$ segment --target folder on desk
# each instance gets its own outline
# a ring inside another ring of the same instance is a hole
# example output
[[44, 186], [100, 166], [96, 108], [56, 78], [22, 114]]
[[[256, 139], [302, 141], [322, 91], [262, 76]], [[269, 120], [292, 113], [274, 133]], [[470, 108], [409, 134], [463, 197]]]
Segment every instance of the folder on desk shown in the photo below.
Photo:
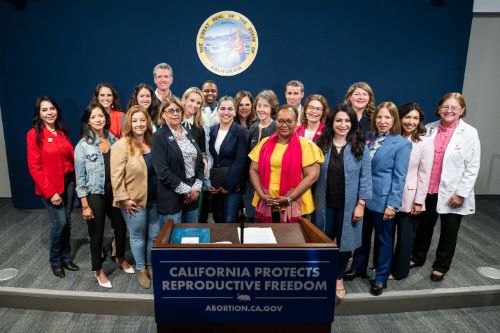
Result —
[[171, 244], [183, 244], [182, 238], [191, 238], [198, 237], [199, 240], [198, 243], [210, 243], [210, 228], [174, 228], [171, 238]]

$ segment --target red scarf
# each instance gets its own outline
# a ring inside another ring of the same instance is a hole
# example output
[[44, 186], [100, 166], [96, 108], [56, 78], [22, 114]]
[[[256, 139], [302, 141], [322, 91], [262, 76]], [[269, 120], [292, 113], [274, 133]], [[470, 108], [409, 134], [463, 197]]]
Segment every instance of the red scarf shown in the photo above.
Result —
[[[280, 179], [280, 186], [279, 195], [283, 196], [287, 195], [299, 184], [302, 179], [302, 150], [299, 137], [295, 132], [291, 137], [288, 145], [283, 155]], [[259, 160], [258, 164], [259, 174], [264, 193], [269, 195], [269, 189], [271, 174], [271, 157], [278, 141], [278, 132], [275, 132], [262, 146], [259, 156]], [[280, 223], [297, 223], [301, 216], [301, 201], [299, 197], [298, 199], [288, 206], [280, 214]], [[256, 208], [256, 219], [266, 223], [272, 223], [272, 208], [260, 199]]]

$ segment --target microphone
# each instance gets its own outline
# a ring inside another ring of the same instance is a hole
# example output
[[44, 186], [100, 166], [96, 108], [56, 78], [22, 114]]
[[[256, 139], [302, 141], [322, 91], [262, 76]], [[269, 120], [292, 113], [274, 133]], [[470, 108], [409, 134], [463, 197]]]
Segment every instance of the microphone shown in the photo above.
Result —
[[241, 244], [244, 244], [244, 232], [245, 224], [247, 221], [246, 211], [244, 207], [241, 212], [239, 217], [240, 223], [240, 240]]

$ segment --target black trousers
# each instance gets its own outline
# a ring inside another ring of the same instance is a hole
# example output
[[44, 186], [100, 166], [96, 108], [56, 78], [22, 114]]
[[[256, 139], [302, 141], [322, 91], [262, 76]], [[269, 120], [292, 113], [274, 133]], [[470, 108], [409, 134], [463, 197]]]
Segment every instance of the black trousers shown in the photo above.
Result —
[[398, 212], [395, 216], [393, 228], [393, 237], [396, 236], [396, 243], [392, 261], [391, 273], [396, 280], [402, 279], [408, 276], [410, 268], [410, 264], [417, 225], [419, 220], [419, 215], [413, 215], [409, 213], [402, 212]]
[[114, 231], [116, 251], [116, 257], [121, 258], [125, 257], [126, 235], [126, 225], [119, 208], [111, 206], [113, 198], [112, 194], [111, 185], [105, 187], [105, 194], [91, 194], [87, 196], [88, 203], [93, 212], [94, 218], [95, 219], [87, 220], [89, 237], [90, 237], [90, 247], [92, 266], [92, 270], [95, 271], [102, 268], [102, 255], [103, 239], [105, 226], [106, 216], [111, 220], [111, 225]]
[[463, 216], [458, 214], [438, 214], [436, 210], [438, 194], [428, 194], [426, 198], [426, 211], [421, 214], [422, 215], [418, 225], [412, 253], [412, 261], [418, 265], [424, 265], [427, 254], [431, 244], [434, 228], [439, 216], [441, 223], [441, 231], [438, 245], [436, 253], [436, 258], [433, 264], [433, 270], [443, 273], [446, 273], [449, 269], [455, 252], [460, 224]]

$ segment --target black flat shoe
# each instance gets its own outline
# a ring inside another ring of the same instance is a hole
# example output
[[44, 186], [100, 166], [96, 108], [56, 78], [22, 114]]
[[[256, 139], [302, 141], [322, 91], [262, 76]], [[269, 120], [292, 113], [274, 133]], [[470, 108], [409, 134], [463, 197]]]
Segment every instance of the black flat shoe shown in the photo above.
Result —
[[55, 276], [60, 278], [64, 278], [65, 276], [65, 272], [63, 267], [52, 267], [52, 271]]
[[64, 264], [63, 265], [64, 268], [70, 271], [79, 271], [79, 267], [71, 261], [68, 262]]
[[443, 273], [442, 275], [438, 275], [433, 273], [431, 273], [430, 277], [431, 281], [435, 282], [439, 282], [443, 280], [445, 274]]
[[381, 295], [383, 291], [387, 286], [387, 284], [386, 283], [376, 282], [378, 283], [373, 283], [369, 291], [371, 295], [377, 296]]
[[352, 281], [356, 278], [358, 277], [367, 278], [367, 277], [366, 273], [358, 272], [352, 270], [352, 269], [347, 271], [346, 271], [344, 275], [343, 280], [348, 281]]

